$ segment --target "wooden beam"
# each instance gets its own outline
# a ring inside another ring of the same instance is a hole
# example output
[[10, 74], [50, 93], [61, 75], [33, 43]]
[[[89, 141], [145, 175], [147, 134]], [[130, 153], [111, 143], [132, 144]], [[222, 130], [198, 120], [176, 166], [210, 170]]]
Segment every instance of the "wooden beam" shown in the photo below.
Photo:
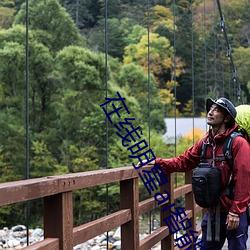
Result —
[[44, 196], [53, 195], [57, 193], [58, 193], [58, 181], [56, 177], [55, 178], [51, 177], [52, 178], [45, 177], [43, 178], [37, 178], [26, 180], [17, 181], [5, 183], [1, 183], [0, 186], [0, 206], [16, 203], [44, 197]]
[[67, 192], [65, 193], [59, 194], [47, 197], [44, 198], [44, 238], [59, 238], [59, 244], [61, 250], [73, 250], [73, 217], [72, 196], [72, 192]]
[[[0, 206], [41, 198], [48, 196], [53, 195], [60, 193], [65, 192], [86, 188], [119, 181], [126, 180], [138, 177], [138, 171], [133, 168], [134, 167], [124, 167], [112, 169], [91, 171], [69, 174], [39, 178], [30, 179], [4, 183], [0, 183]], [[147, 166], [144, 166], [144, 169], [151, 169]]]
[[[155, 199], [156, 198], [149, 198], [149, 199], [142, 201], [139, 203], [139, 215], [142, 215], [154, 209], [159, 207]], [[167, 197], [167, 194], [163, 194], [163, 197]], [[167, 201], [166, 203], [168, 203]]]
[[124, 168], [119, 168], [103, 170], [90, 171], [64, 175], [58, 176], [59, 180], [59, 186], [60, 192], [62, 192], [79, 189], [91, 187], [110, 183], [114, 182], [118, 182], [124, 180], [126, 180], [138, 177], [138, 172], [132, 167], [122, 167]]
[[59, 250], [59, 239], [53, 238], [46, 238], [48, 239], [44, 239], [43, 241], [32, 244], [24, 248], [21, 249], [26, 250]]
[[174, 193], [174, 199], [176, 199], [183, 195], [187, 194], [191, 192], [192, 192], [192, 185], [190, 184], [186, 184], [177, 188], [175, 188]]
[[131, 211], [131, 216], [132, 220], [126, 223], [121, 226], [121, 249], [138, 250], [139, 250], [139, 193], [138, 182], [138, 178], [139, 177], [128, 180], [121, 181], [120, 186], [120, 203], [121, 209], [130, 209]]
[[[161, 186], [161, 193], [165, 193], [164, 192], [165, 189], [169, 194], [169, 201], [168, 203], [161, 206], [161, 209], [163, 209], [170, 205], [172, 205], [174, 202], [174, 181], [173, 174], [169, 174], [167, 175], [168, 181], [169, 182]], [[168, 235], [168, 236], [164, 238], [161, 242], [161, 249], [164, 250], [174, 250], [174, 235]], [[161, 226], [166, 226], [166, 224], [164, 221], [164, 219], [171, 215], [171, 210], [173, 210], [173, 208], [172, 208], [162, 212], [162, 210], [160, 215], [161, 219]]]
[[160, 241], [167, 237], [169, 234], [169, 228], [167, 226], [163, 226], [161, 227], [151, 234], [147, 236], [147, 237], [140, 241], [140, 250], [146, 250], [150, 249], [156, 244]]
[[129, 221], [131, 221], [131, 213], [130, 209], [124, 209], [119, 211], [103, 217], [99, 219], [93, 221], [77, 227], [73, 229], [73, 238], [74, 246], [81, 243], [93, 238], [94, 237], [117, 227]]

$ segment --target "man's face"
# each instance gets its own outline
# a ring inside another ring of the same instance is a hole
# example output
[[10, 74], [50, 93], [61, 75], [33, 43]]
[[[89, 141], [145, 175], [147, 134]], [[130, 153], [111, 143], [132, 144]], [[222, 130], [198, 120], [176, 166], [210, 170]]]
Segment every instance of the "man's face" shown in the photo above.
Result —
[[220, 127], [223, 122], [224, 122], [225, 116], [224, 110], [222, 108], [215, 104], [213, 104], [210, 109], [208, 113], [207, 114], [207, 124], [215, 128], [218, 127]]

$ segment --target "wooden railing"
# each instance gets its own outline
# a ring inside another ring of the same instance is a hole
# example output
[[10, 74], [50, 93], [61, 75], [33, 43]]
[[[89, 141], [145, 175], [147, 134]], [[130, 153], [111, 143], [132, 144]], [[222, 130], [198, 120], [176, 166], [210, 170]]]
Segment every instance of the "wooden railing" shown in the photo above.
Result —
[[[170, 234], [169, 229], [164, 223], [163, 219], [170, 215], [170, 209], [161, 213], [161, 226], [155, 231], [141, 241], [139, 239], [139, 216], [144, 214], [158, 207], [156, 200], [152, 198], [139, 202], [138, 171], [131, 167], [122, 167], [113, 169], [93, 171], [31, 179], [5, 183], [0, 184], [0, 206], [22, 202], [40, 198], [43, 198], [44, 210], [44, 240], [26, 247], [22, 249], [29, 250], [72, 250], [75, 245], [82, 243], [96, 236], [109, 231], [117, 227], [121, 226], [121, 250], [148, 250], [156, 244], [161, 241], [161, 250], [167, 250], [180, 249], [174, 245], [174, 236]], [[116, 212], [77, 227], [73, 227], [73, 212], [72, 191], [110, 183], [119, 181], [120, 185], [120, 210]], [[172, 203], [181, 196], [185, 195], [185, 205], [186, 213], [192, 225], [192, 230], [200, 232], [200, 226], [196, 226], [196, 214], [202, 209], [195, 204], [190, 183], [191, 177], [191, 173], [186, 173], [185, 178], [185, 185], [174, 189], [173, 175], [166, 175], [169, 181], [160, 187], [163, 194], [166, 189], [170, 195], [170, 199], [161, 205], [161, 209]], [[147, 166], [143, 166], [144, 171], [150, 168]]]

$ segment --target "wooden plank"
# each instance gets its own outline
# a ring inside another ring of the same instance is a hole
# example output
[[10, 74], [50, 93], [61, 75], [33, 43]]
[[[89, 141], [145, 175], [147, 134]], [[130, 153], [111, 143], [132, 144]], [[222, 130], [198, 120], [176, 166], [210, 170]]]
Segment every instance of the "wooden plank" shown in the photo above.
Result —
[[120, 203], [121, 209], [130, 209], [131, 211], [131, 221], [130, 221], [126, 223], [121, 226], [121, 249], [138, 250], [139, 250], [139, 197], [138, 176], [137, 178], [128, 180], [125, 180], [121, 181], [120, 186]]
[[[196, 210], [195, 208], [196, 204], [194, 199], [193, 192], [192, 192], [185, 194], [185, 209], [193, 211], [192, 215], [193, 216], [189, 218], [189, 220], [192, 226], [190, 229], [191, 230], [196, 231]], [[191, 187], [192, 175], [193, 175], [192, 172], [186, 172], [185, 175], [185, 183], [190, 184]], [[193, 246], [194, 244], [195, 243], [190, 244]]]
[[26, 247], [22, 248], [24, 250], [59, 250], [59, 239], [53, 238], [46, 238], [48, 239], [44, 239], [43, 241], [32, 244]]
[[[124, 167], [112, 169], [83, 172], [78, 173], [44, 177], [18, 181], [3, 183], [0, 184], [0, 206], [41, 198], [59, 193], [64, 192], [106, 184], [114, 182], [118, 182], [122, 180], [126, 180], [138, 177], [138, 171], [133, 168], [134, 167], [128, 166], [130, 167]], [[145, 166], [144, 169], [148, 169], [151, 167]]]
[[[159, 207], [157, 203], [157, 202], [154, 197], [152, 198], [150, 198], [146, 200], [140, 202], [139, 205], [139, 215], [142, 215], [154, 209]], [[163, 194], [164, 197], [167, 197], [167, 194]], [[168, 201], [162, 204], [162, 205], [166, 203], [168, 203]]]
[[72, 196], [72, 192], [65, 192], [67, 193], [58, 194], [53, 196], [45, 197], [44, 200], [44, 238], [59, 238], [60, 249], [67, 250], [73, 250], [73, 217]]
[[157, 207], [158, 207], [157, 203], [154, 198], [149, 198], [149, 199], [142, 201], [139, 203], [139, 215], [142, 215], [152, 210]]
[[[139, 203], [139, 214], [142, 215], [158, 207], [157, 202], [156, 203], [155, 198], [151, 198], [146, 200], [145, 200]], [[174, 199], [176, 199], [185, 194], [191, 192], [192, 188], [190, 184], [189, 184], [176, 188], [174, 191]], [[164, 197], [167, 197], [167, 194], [163, 194]], [[164, 203], [165, 204], [169, 202]]]
[[183, 195], [187, 194], [191, 192], [192, 192], [192, 185], [190, 184], [186, 184], [182, 186], [175, 189], [174, 192], [174, 199], [176, 199]]
[[57, 193], [58, 193], [58, 181], [56, 177], [55, 178], [51, 177], [46, 177], [42, 178], [37, 178], [26, 180], [17, 181], [13, 182], [3, 183], [0, 184], [0, 206], [16, 203], [44, 197], [44, 196], [53, 195]]
[[[167, 177], [169, 181], [165, 184], [161, 186], [161, 193], [164, 193], [164, 190], [168, 191], [170, 197], [169, 198], [169, 203], [162, 205], [161, 208], [162, 209], [174, 203], [174, 181], [173, 174], [168, 174]], [[168, 235], [168, 236], [161, 240], [161, 250], [174, 250], [174, 235]], [[164, 219], [171, 215], [171, 210], [173, 209], [169, 209], [165, 211], [160, 213], [161, 222], [161, 226], [166, 226]]]
[[140, 241], [140, 250], [146, 250], [150, 249], [156, 244], [160, 241], [167, 237], [169, 234], [169, 228], [167, 226], [163, 226], [161, 227], [151, 234], [149, 235], [145, 238]]
[[121, 167], [123, 168], [119, 168], [103, 170], [90, 171], [86, 172], [70, 174], [58, 176], [59, 180], [59, 186], [60, 192], [71, 191], [69, 190], [74, 190], [91, 187], [110, 183], [114, 182], [118, 182], [123, 180], [127, 180], [132, 178], [136, 178], [138, 176], [138, 172], [132, 167]]
[[129, 221], [131, 221], [131, 213], [130, 209], [124, 209], [119, 211], [103, 217], [94, 221], [85, 224], [77, 227], [73, 229], [73, 239], [74, 245], [76, 245], [84, 242], [96, 236], [113, 229]]

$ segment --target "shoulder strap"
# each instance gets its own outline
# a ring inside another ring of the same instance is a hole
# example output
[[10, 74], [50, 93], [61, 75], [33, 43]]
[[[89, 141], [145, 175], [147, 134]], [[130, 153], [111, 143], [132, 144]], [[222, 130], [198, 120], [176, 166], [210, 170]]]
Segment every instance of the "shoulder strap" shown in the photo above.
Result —
[[207, 144], [203, 142], [202, 143], [202, 150], [201, 154], [200, 159], [201, 162], [205, 162], [206, 156]]
[[232, 147], [232, 143], [234, 139], [238, 136], [242, 136], [242, 134], [238, 132], [234, 132], [232, 133], [227, 137], [225, 142], [223, 146], [223, 151], [225, 158], [231, 169], [232, 169], [233, 165]]

